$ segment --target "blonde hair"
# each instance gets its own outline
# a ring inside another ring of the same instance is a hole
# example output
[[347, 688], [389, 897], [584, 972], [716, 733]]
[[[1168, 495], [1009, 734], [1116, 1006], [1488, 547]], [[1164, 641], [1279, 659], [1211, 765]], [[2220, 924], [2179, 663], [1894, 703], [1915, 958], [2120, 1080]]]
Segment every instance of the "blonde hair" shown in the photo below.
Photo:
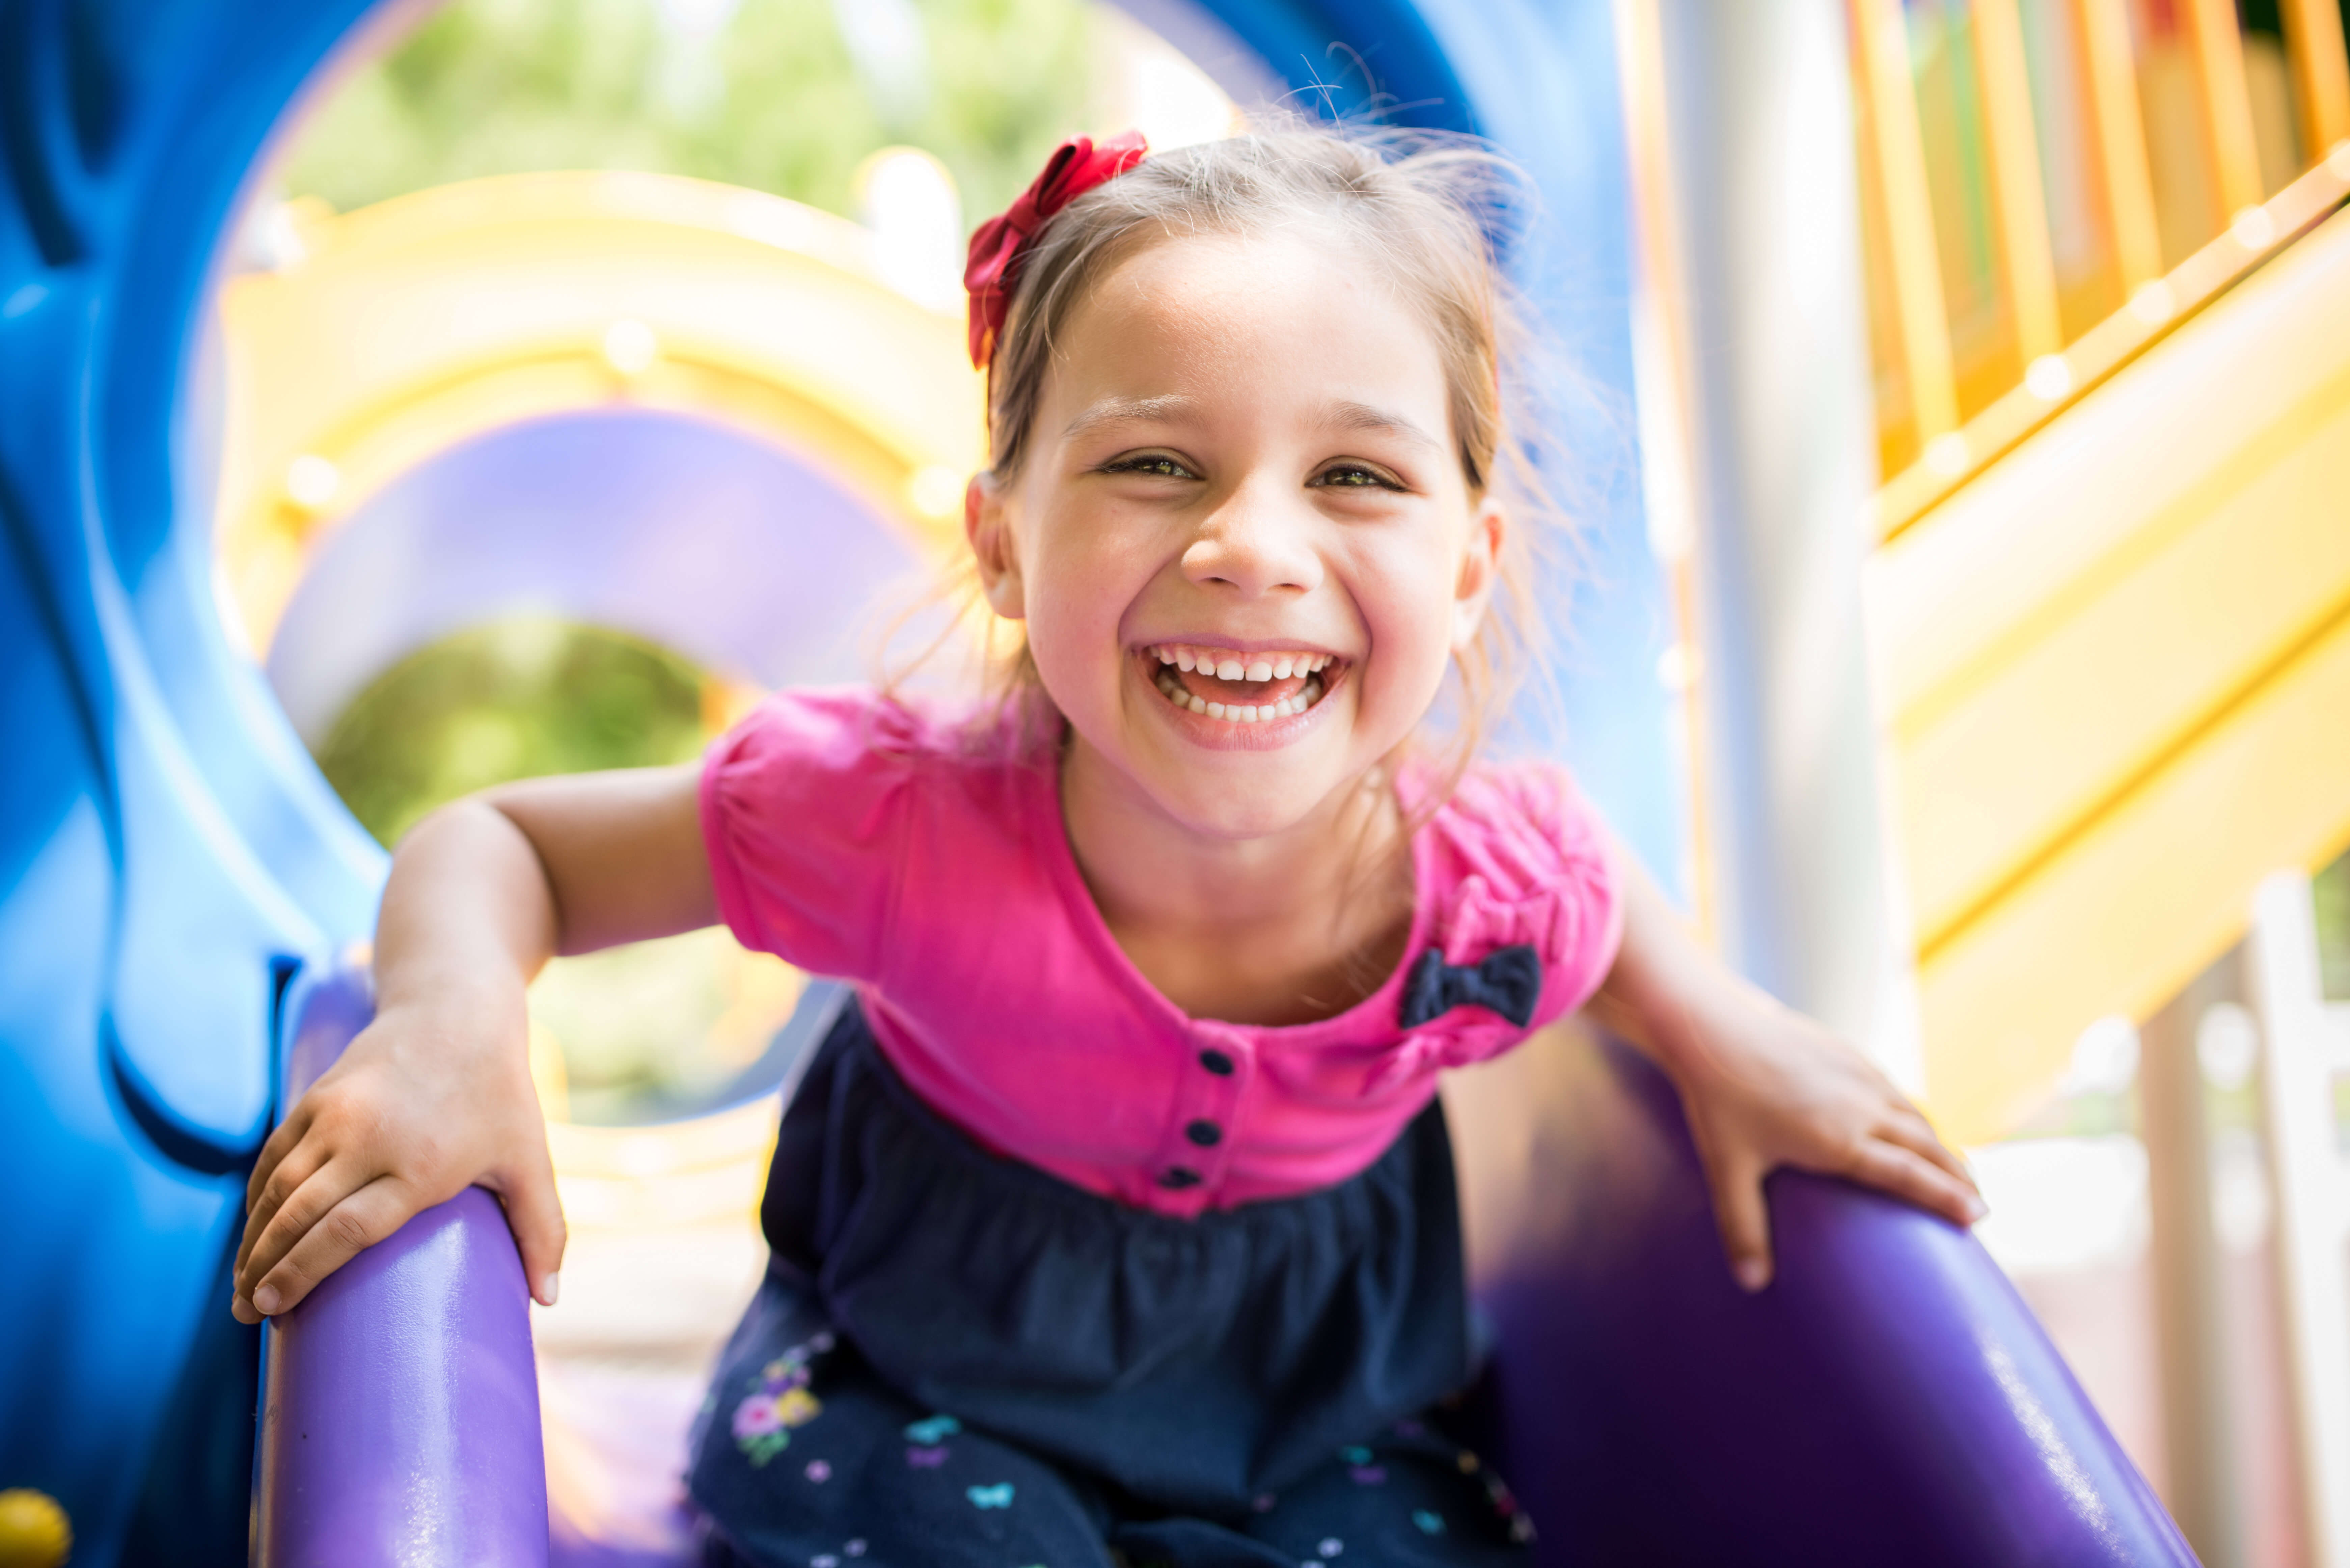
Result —
[[[1078, 198], [1051, 220], [1024, 258], [989, 370], [990, 470], [1000, 482], [1014, 479], [1025, 458], [1057, 336], [1078, 306], [1116, 265], [1149, 245], [1192, 235], [1259, 234], [1323, 218], [1375, 263], [1433, 333], [1446, 377], [1452, 434], [1473, 502], [1494, 495], [1508, 516], [1495, 591], [1474, 643], [1457, 658], [1454, 740], [1430, 805], [1442, 801], [1481, 746], [1498, 714], [1541, 664], [1545, 630], [1534, 599], [1534, 576], [1543, 558], [1572, 539], [1538, 447], [1544, 423], [1534, 412], [1536, 341], [1501, 262], [1529, 204], [1526, 181], [1514, 164], [1482, 141], [1458, 134], [1321, 123], [1289, 115], [1263, 119], [1243, 134], [1155, 155]], [[1014, 631], [995, 664], [998, 695], [1051, 715], [1024, 636]]]

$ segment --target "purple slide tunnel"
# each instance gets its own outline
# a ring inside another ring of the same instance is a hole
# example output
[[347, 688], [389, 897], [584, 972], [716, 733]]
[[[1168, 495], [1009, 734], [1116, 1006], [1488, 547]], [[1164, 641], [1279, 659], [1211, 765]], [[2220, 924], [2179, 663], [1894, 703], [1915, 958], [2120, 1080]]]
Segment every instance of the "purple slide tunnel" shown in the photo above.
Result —
[[[1541, 1529], [1541, 1564], [1636, 1563], [2184, 1568], [2194, 1556], [2009, 1282], [1971, 1237], [1896, 1202], [1829, 1180], [1782, 1173], [1770, 1185], [1780, 1271], [1769, 1290], [1748, 1298], [1729, 1282], [1689, 1137], [1669, 1085], [1620, 1044], [1574, 1038], [1531, 1043], [1507, 1077], [1449, 1092], [1471, 1205], [1482, 1302], [1499, 1332], [1492, 1373], [1472, 1408]], [[262, 1568], [478, 1563], [541, 1568], [549, 1562], [546, 1499], [525, 1281], [498, 1205], [477, 1189], [419, 1216], [274, 1324], [267, 1361], [257, 1537]], [[365, 975], [348, 970], [303, 985], [287, 1010], [286, 1103], [331, 1061], [369, 1016]]]

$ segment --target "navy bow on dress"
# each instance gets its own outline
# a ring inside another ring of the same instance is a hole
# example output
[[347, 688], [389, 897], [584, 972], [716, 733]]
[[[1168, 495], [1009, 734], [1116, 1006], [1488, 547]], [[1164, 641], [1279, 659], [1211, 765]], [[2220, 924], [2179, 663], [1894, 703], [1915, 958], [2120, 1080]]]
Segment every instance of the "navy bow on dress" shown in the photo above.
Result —
[[1523, 1028], [1531, 1023], [1541, 991], [1542, 972], [1538, 950], [1529, 943], [1500, 948], [1474, 965], [1450, 965], [1434, 947], [1423, 952], [1411, 967], [1403, 993], [1400, 1022], [1403, 1028], [1416, 1028], [1462, 1004], [1482, 1006]]

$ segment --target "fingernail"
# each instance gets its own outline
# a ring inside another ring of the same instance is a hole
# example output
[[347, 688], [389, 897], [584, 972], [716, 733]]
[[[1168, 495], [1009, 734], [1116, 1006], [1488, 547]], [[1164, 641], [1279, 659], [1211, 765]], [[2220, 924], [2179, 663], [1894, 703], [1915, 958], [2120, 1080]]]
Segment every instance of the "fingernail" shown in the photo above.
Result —
[[254, 1291], [252, 1303], [257, 1312], [265, 1315], [274, 1315], [279, 1311], [280, 1294], [275, 1287], [265, 1284]]
[[1767, 1285], [1769, 1279], [1768, 1266], [1762, 1260], [1749, 1257], [1739, 1260], [1733, 1264], [1733, 1274], [1741, 1287], [1750, 1293], [1760, 1292]]
[[548, 1273], [544, 1279], [539, 1298], [543, 1305], [551, 1308], [556, 1304], [559, 1296], [560, 1271]]
[[1979, 1222], [1986, 1217], [1990, 1211], [1987, 1203], [1979, 1197], [1970, 1199], [1969, 1205], [1969, 1221], [1970, 1225]]

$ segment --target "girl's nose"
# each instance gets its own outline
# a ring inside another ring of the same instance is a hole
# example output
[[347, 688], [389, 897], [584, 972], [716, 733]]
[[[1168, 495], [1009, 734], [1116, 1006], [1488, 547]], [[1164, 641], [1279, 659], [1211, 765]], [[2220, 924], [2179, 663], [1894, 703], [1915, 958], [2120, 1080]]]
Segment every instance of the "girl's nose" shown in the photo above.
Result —
[[1251, 599], [1285, 589], [1310, 591], [1322, 581], [1322, 562], [1312, 545], [1311, 528], [1315, 520], [1306, 507], [1289, 506], [1244, 486], [1209, 515], [1180, 559], [1186, 575], [1194, 584], [1226, 584]]

